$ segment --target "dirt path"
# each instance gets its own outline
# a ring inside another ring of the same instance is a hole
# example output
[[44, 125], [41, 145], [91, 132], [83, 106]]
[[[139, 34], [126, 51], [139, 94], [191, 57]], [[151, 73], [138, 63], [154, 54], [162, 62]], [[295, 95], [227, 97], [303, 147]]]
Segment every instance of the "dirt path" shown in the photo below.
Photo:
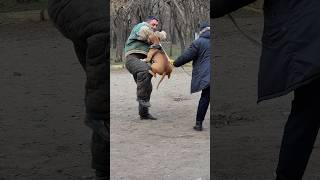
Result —
[[[229, 19], [220, 19], [213, 21], [215, 36], [213, 44], [213, 55], [215, 56], [214, 73], [214, 94], [211, 103], [213, 108], [212, 115], [215, 124], [211, 130], [214, 140], [211, 149], [213, 155], [212, 159], [212, 163], [214, 171], [211, 175], [215, 180], [272, 180], [277, 161], [283, 127], [290, 111], [291, 95], [269, 101], [263, 102], [258, 105], [256, 104], [257, 96], [257, 77], [260, 53], [260, 48], [254, 45], [240, 34], [231, 23]], [[263, 20], [260, 16], [249, 14], [238, 14], [237, 21], [243, 29], [256, 39], [260, 39], [263, 25]], [[320, 164], [320, 156], [319, 141], [318, 139], [305, 176], [305, 180], [316, 180], [320, 179], [320, 174], [319, 170]]]
[[[84, 107], [83, 103], [85, 76], [74, 54], [72, 44], [64, 38], [49, 23], [7, 24], [0, 26], [0, 81], [1, 87], [0, 100], [0, 180], [37, 180], [41, 179], [50, 180], [78, 180], [93, 174], [90, 168], [90, 139], [91, 131], [83, 124], [84, 112]], [[152, 112], [161, 119], [151, 122], [138, 120], [135, 98], [135, 85], [129, 74], [125, 71], [112, 71], [111, 78], [111, 89], [112, 143], [111, 167], [112, 179], [146, 180], [155, 179], [186, 179], [194, 180], [198, 178], [209, 179], [209, 115], [205, 122], [205, 131], [196, 134], [192, 129], [199, 94], [189, 95], [189, 88], [190, 78], [177, 69], [170, 81], [165, 80], [162, 84], [159, 91], [155, 90], [152, 97]]]
[[33, 24], [9, 24], [0, 26], [0, 82], [1, 86], [0, 103], [0, 180], [38, 180], [42, 179], [49, 180], [77, 180], [84, 176], [93, 175], [90, 166], [90, 129], [83, 124], [84, 112], [83, 100], [85, 76], [74, 54], [72, 44], [58, 33], [50, 23]]
[[[24, 180], [37, 179], [56, 180], [74, 180], [91, 174], [89, 145], [90, 141], [90, 131], [83, 123], [84, 109], [83, 100], [85, 76], [73, 53], [72, 44], [63, 38], [50, 24], [13, 24], [0, 27], [0, 82], [1, 86], [0, 103], [0, 180]], [[291, 95], [256, 105], [256, 93], [257, 77], [260, 49], [251, 44], [237, 32], [228, 19], [223, 19], [214, 22], [216, 37], [213, 48], [215, 58], [214, 73], [214, 95], [212, 99], [213, 115], [215, 125], [210, 133], [215, 137], [211, 148], [214, 172], [210, 176], [216, 180], [266, 180], [273, 179], [273, 173], [276, 165], [283, 126], [289, 113]], [[159, 117], [158, 121], [139, 121], [137, 113], [137, 104], [135, 100], [135, 84], [127, 71], [113, 71], [111, 75], [111, 118], [111, 173], [113, 179], [166, 179], [209, 179], [209, 117], [205, 121], [205, 131], [197, 133], [192, 130], [197, 102], [199, 94], [189, 95], [189, 78], [177, 68], [172, 80], [165, 80], [158, 91], [153, 91], [151, 112]], [[254, 16], [243, 16], [237, 19], [241, 25], [258, 39], [261, 35], [262, 18]], [[305, 176], [306, 180], [319, 180], [320, 152], [318, 139]]]
[[[132, 77], [126, 70], [118, 71], [112, 71], [111, 76], [111, 179], [116, 180], [120, 179], [139, 180], [174, 180], [181, 179], [185, 180], [210, 179], [210, 162], [209, 111], [206, 117], [203, 132], [195, 132], [192, 128], [194, 121], [199, 94], [190, 95], [190, 77], [185, 74], [181, 69], [174, 69], [171, 80], [165, 79], [160, 86], [158, 91], [154, 88], [151, 99], [151, 113], [160, 118], [156, 121], [143, 121], [139, 119], [137, 108], [136, 95], [136, 85]], [[160, 76], [153, 80], [154, 87], [158, 83]]]

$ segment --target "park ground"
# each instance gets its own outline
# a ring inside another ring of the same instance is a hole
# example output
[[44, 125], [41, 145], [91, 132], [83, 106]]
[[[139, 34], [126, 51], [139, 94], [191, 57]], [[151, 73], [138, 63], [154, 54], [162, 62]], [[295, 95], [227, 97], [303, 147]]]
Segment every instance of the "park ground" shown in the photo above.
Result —
[[[213, 68], [213, 95], [211, 101], [211, 123], [211, 135], [213, 139], [211, 150], [213, 171], [210, 176], [215, 180], [273, 180], [278, 159], [278, 155], [282, 136], [283, 128], [289, 114], [292, 97], [292, 94], [257, 104], [257, 80], [259, 61], [261, 51], [260, 47], [254, 44], [239, 33], [235, 27], [229, 19], [227, 17], [220, 19], [211, 21], [214, 36], [212, 50], [214, 59]], [[234, 15], [240, 27], [248, 34], [257, 40], [261, 39], [263, 24], [263, 18], [261, 14], [244, 11], [237, 11]], [[319, 166], [320, 168], [320, 157], [319, 140], [318, 140], [306, 171], [305, 180], [316, 180], [320, 179]]]
[[[142, 121], [138, 119], [135, 97], [135, 84], [129, 73], [124, 69], [111, 69], [111, 175], [113, 179], [146, 179], [150, 177], [157, 179], [206, 179], [210, 177], [216, 180], [273, 180], [279, 151], [283, 127], [290, 111], [292, 94], [257, 104], [257, 76], [261, 49], [242, 36], [227, 18], [212, 21], [215, 36], [212, 44], [213, 60], [213, 76], [211, 110], [211, 133], [207, 114], [204, 131], [199, 133], [192, 130], [197, 102], [199, 94], [189, 95], [190, 78], [180, 69], [175, 69], [171, 80], [165, 79], [158, 90], [154, 89], [151, 101], [151, 112], [160, 119], [156, 121]], [[0, 180], [28, 180], [32, 179], [63, 180], [75, 180], [92, 176], [90, 165], [90, 129], [83, 124], [84, 114], [83, 96], [84, 92], [85, 76], [74, 54], [71, 43], [60, 35], [49, 22], [39, 22], [37, 23], [6, 23], [0, 25], [0, 82], [1, 86], [0, 121]], [[237, 21], [243, 29], [256, 39], [260, 39], [263, 23], [262, 15], [250, 13], [243, 13], [236, 16]], [[320, 149], [318, 139], [305, 175], [306, 180], [320, 180], [319, 167]], [[212, 137], [211, 146], [209, 150], [209, 132]], [[209, 165], [214, 169], [209, 177]], [[209, 163], [209, 152], [213, 161]], [[159, 78], [152, 81], [155, 85]]]
[[[195, 123], [195, 116], [200, 93], [190, 95], [190, 76], [181, 69], [174, 69], [172, 76], [169, 80], [165, 77], [158, 90], [154, 88], [151, 97], [151, 105], [150, 112], [159, 119], [155, 121], [147, 120], [140, 120], [138, 113], [138, 104], [136, 101], [136, 85], [130, 73], [124, 69], [111, 71], [111, 157], [111, 179], [150, 180], [148, 179], [163, 180], [174, 180], [178, 179], [189, 180], [210, 180], [210, 143], [209, 110], [204, 123], [204, 131], [198, 133], [192, 129]], [[155, 87], [161, 77], [151, 80]], [[192, 68], [188, 67], [185, 70], [190, 74]]]
[[[92, 179], [93, 172], [90, 167], [90, 144], [91, 130], [84, 125], [84, 95], [85, 75], [74, 53], [72, 43], [63, 37], [53, 26], [50, 22], [6, 22], [0, 26], [0, 60], [0, 82], [1, 86], [0, 121], [0, 180], [28, 180], [33, 179], [60, 180]], [[192, 128], [199, 94], [190, 95], [190, 77], [180, 69], [175, 70], [170, 80], [165, 79], [160, 86], [159, 90], [154, 89], [151, 101], [152, 105], [151, 112], [160, 119], [156, 121], [142, 121], [138, 119], [135, 97], [135, 84], [129, 73], [124, 69], [112, 67], [111, 76], [111, 179], [157, 179], [200, 179], [205, 180], [210, 178], [209, 163], [210, 159], [209, 132], [209, 111], [205, 123], [203, 132], [194, 132]], [[153, 80], [154, 85], [158, 82], [159, 78]], [[186, 67], [187, 72], [191, 71], [190, 67]]]

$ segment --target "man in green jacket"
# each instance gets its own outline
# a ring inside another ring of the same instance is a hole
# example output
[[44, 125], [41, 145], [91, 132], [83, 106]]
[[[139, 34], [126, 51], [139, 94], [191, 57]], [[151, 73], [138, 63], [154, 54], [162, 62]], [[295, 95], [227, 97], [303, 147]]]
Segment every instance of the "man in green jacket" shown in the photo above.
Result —
[[163, 31], [160, 32], [156, 30], [158, 23], [158, 19], [152, 16], [149, 16], [146, 21], [138, 24], [132, 29], [131, 33], [126, 42], [125, 47], [125, 52], [126, 60], [125, 64], [128, 71], [132, 74], [135, 81], [137, 85], [137, 100], [139, 103], [139, 111], [140, 119], [156, 120], [156, 118], [152, 116], [149, 112], [149, 107], [151, 106], [150, 102], [150, 98], [152, 90], [152, 85], [151, 81], [152, 75], [148, 72], [151, 68], [149, 63], [141, 60], [146, 59], [149, 48], [150, 45], [148, 41], [148, 37], [150, 34], [154, 34], [160, 38], [160, 40], [164, 40], [166, 37], [166, 33]]

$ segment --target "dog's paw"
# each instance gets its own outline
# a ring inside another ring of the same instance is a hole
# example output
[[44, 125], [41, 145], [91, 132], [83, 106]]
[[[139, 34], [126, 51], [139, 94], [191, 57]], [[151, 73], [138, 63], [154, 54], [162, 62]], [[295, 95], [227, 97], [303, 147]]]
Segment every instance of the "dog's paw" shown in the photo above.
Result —
[[167, 36], [167, 33], [164, 31], [158, 32], [160, 31], [156, 31], [155, 34], [158, 38], [159, 36], [159, 39], [162, 41], [166, 40]]

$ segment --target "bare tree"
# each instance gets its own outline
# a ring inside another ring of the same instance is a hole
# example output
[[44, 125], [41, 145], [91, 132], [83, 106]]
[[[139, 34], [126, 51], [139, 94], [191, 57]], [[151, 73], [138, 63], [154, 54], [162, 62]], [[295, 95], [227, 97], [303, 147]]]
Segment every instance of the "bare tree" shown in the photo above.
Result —
[[176, 43], [176, 37], [178, 38], [181, 50], [182, 52], [188, 44], [194, 39], [194, 34], [197, 30], [197, 25], [200, 21], [209, 20], [209, 0], [196, 0], [192, 1], [176, 0], [151, 0], [147, 1], [143, 0], [112, 0], [111, 11], [111, 27], [113, 44], [116, 48], [116, 61], [120, 62], [123, 58], [123, 50], [125, 42], [133, 26], [138, 23], [143, 21], [147, 16], [152, 15], [157, 16], [160, 22], [158, 29], [168, 31], [168, 40], [171, 41], [170, 51], [170, 55], [172, 55], [172, 43]]

